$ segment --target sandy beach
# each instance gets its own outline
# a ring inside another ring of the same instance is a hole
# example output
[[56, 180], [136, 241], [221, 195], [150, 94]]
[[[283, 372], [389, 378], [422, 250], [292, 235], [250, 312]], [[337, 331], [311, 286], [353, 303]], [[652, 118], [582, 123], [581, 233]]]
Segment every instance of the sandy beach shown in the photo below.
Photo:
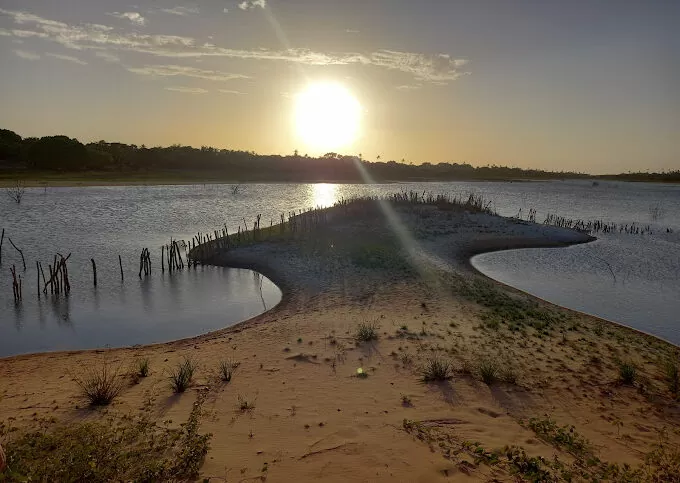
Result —
[[[241, 324], [195, 338], [136, 348], [39, 354], [0, 359], [0, 428], [17, 427], [17, 432], [0, 431], [0, 441], [10, 458], [18, 434], [37, 426], [49, 428], [145, 413], [174, 427], [187, 420], [200, 400], [200, 434], [211, 434], [208, 450], [197, 481], [393, 481], [416, 482], [455, 481], [514, 481], [544, 476], [540, 481], [606, 479], [614, 481], [679, 481], [680, 410], [667, 380], [666, 361], [678, 359], [678, 348], [651, 336], [544, 302], [482, 277], [468, 263], [473, 254], [510, 248], [560, 246], [591, 241], [591, 236], [575, 231], [514, 220], [446, 205], [364, 202], [327, 209], [318, 227], [286, 236], [268, 238], [228, 249], [212, 249], [205, 263], [255, 269], [274, 281], [283, 291], [283, 301], [275, 308]], [[105, 409], [90, 409], [80, 394], [77, 380], [102, 364], [116, 369], [125, 385], [120, 395]], [[190, 390], [174, 395], [168, 380], [170, 372], [185, 357], [193, 358], [197, 367]], [[150, 375], [133, 381], [127, 374], [136, 360], [149, 358]], [[220, 381], [218, 366], [227, 359], [236, 366], [230, 382]], [[448, 370], [440, 380], [428, 380], [433, 361], [444, 364]], [[635, 367], [634, 381], [622, 380], [622, 365]], [[625, 464], [640, 471], [627, 480]], [[358, 333], [362, 327], [376, 331], [368, 338]]]

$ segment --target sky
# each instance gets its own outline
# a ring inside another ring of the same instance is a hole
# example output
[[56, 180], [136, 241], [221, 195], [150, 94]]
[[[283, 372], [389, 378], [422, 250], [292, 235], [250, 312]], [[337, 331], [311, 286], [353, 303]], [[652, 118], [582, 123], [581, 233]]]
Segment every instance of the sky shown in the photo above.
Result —
[[341, 151], [369, 159], [490, 164], [595, 173], [680, 169], [680, 1], [674, 0], [335, 0], [137, 0], [0, 0], [0, 126], [26, 136], [64, 134], [87, 143], [101, 139], [149, 146], [179, 144], [286, 154], [324, 154], [300, 138], [294, 118], [298, 96], [312, 85], [327, 83], [343, 85], [361, 105], [359, 137]]

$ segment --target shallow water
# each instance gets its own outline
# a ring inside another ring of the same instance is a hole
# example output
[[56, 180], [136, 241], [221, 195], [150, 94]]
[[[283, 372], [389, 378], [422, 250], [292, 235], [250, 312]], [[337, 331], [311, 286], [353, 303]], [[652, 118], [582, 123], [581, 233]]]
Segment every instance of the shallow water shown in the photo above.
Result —
[[[276, 223], [282, 212], [316, 206], [327, 206], [339, 199], [361, 194], [382, 194], [412, 190], [463, 195], [474, 193], [484, 196], [500, 214], [511, 216], [535, 207], [540, 222], [546, 213], [585, 218], [653, 224], [654, 235], [603, 235], [597, 243], [556, 250], [525, 250], [487, 254], [475, 258], [474, 265], [489, 275], [558, 303], [620, 321], [680, 343], [677, 331], [680, 303], [670, 295], [680, 293], [680, 186], [639, 184], [571, 182], [408, 183], [373, 185], [293, 184], [243, 185], [236, 195], [230, 185], [43, 188], [28, 189], [20, 206], [0, 195], [0, 226], [24, 252], [28, 271], [21, 271], [21, 259], [5, 238], [0, 276], [0, 357], [12, 354], [50, 350], [133, 345], [196, 335], [244, 320], [276, 304], [281, 292], [267, 279], [262, 280], [262, 298], [253, 272], [213, 267], [170, 274], [160, 272], [160, 246], [171, 238], [189, 240], [198, 232], [210, 232], [226, 225], [231, 233], [246, 219], [250, 225], [257, 214], [262, 214], [262, 224]], [[46, 269], [55, 253], [72, 254], [68, 263], [72, 289], [69, 298], [37, 297], [35, 262], [39, 259]], [[12, 295], [9, 267], [15, 263], [23, 279], [23, 301], [16, 307]], [[138, 278], [139, 254], [147, 246], [151, 251], [153, 270], [148, 280]], [[93, 288], [90, 258], [97, 260], [98, 288]], [[122, 256], [126, 280], [121, 283], [117, 255]], [[656, 221], [650, 219], [650, 208], [657, 206], [661, 215]], [[665, 226], [674, 228], [674, 234], [662, 233]]]

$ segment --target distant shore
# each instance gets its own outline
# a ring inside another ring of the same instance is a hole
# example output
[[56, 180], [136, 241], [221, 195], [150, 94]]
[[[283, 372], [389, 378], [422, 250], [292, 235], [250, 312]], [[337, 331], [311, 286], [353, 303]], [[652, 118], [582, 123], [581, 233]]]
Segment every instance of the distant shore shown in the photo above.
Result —
[[[501, 448], [514, 447], [533, 457], [577, 463], [591, 473], [599, 467], [584, 464], [595, 456], [612, 464], [644, 464], [664, 428], [680, 424], [659, 360], [676, 355], [677, 348], [653, 337], [549, 304], [475, 274], [468, 263], [471, 254], [502, 248], [559, 246], [590, 241], [591, 237], [575, 231], [503, 218], [460, 206], [401, 203], [387, 207], [366, 201], [325, 210], [316, 229], [268, 227], [256, 239], [226, 249], [213, 247], [203, 256], [206, 263], [259, 270], [283, 289], [283, 301], [275, 308], [242, 324], [190, 339], [135, 348], [25, 355], [0, 360], [0, 418], [12, 417], [19, 428], [30, 428], [38, 417], [74, 425], [100, 416], [84, 412], [74, 378], [106, 362], [125, 369], [141, 358], [149, 358], [151, 374], [127, 387], [112, 405], [110, 414], [131, 415], [144, 406], [155, 421], [185, 421], [199, 400], [203, 409], [200, 433], [211, 433], [210, 448], [199, 475], [209, 481], [270, 479], [276, 481], [437, 481], [451, 476], [472, 481], [516, 478], [525, 466], [513, 466]], [[187, 355], [198, 364], [192, 391], [173, 396], [167, 375]], [[215, 377], [219, 362], [228, 359], [240, 363], [228, 385]], [[579, 451], [559, 440], [554, 424], [569, 428]], [[621, 382], [621, 361], [635, 365], [638, 374], [633, 382]], [[680, 444], [680, 433], [668, 431], [669, 444]], [[445, 373], [432, 373], [434, 360], [444, 364]]]
[[[38, 173], [28, 172], [4, 172], [0, 170], [0, 188], [12, 187], [19, 181], [23, 186], [32, 188], [104, 186], [136, 186], [218, 184], [286, 184], [309, 183], [364, 184], [362, 180], [330, 179], [306, 179], [293, 180], [283, 179], [279, 180], [250, 178], [242, 179], [231, 178], [222, 174], [194, 172], [124, 173], [98, 172], [66, 173], [42, 172]], [[528, 182], [569, 181], [571, 180], [596, 183], [601, 182], [652, 183], [676, 185], [680, 183], [671, 181], [633, 180], [604, 177], [582, 178], [531, 178], [497, 178], [447, 179], [425, 178], [395, 179], [375, 180], [377, 184], [400, 183], [451, 182], [512, 182], [517, 183]]]

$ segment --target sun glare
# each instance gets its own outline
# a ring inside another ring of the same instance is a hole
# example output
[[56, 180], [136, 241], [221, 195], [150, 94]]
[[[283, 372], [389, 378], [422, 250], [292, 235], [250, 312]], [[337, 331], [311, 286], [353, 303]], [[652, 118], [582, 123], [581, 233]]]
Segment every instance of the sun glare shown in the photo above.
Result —
[[358, 136], [360, 127], [361, 107], [356, 98], [345, 88], [339, 84], [329, 83], [311, 85], [296, 97], [295, 120], [295, 126], [298, 135], [308, 148], [315, 151], [322, 152], [334, 151], [351, 146]]

